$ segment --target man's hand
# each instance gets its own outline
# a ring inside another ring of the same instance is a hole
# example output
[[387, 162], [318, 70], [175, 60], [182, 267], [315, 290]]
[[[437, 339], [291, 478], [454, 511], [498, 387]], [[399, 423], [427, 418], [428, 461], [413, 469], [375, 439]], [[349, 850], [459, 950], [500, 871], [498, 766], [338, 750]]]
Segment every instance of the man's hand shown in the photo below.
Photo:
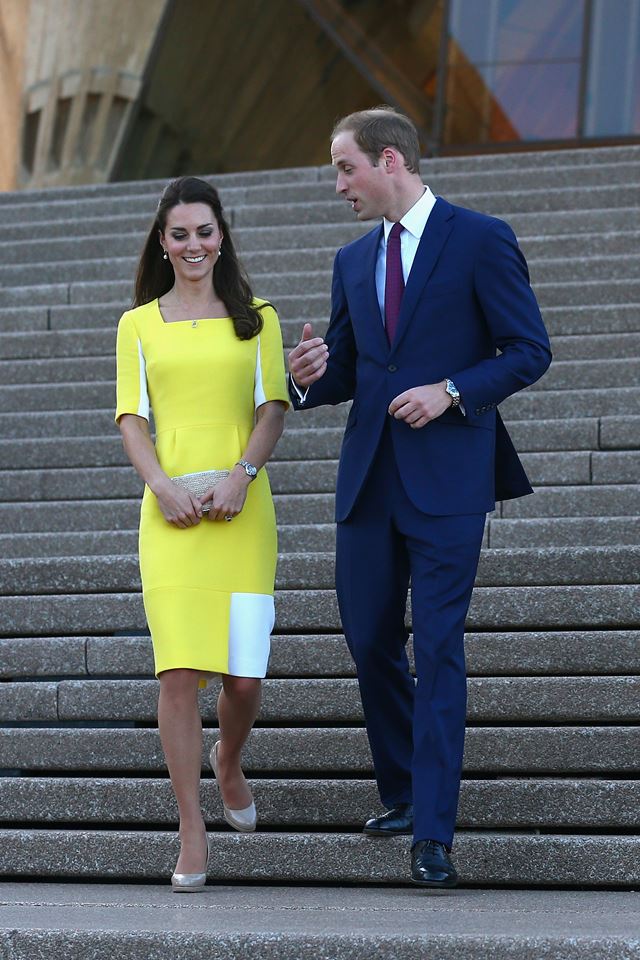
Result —
[[290, 372], [295, 382], [299, 387], [306, 388], [322, 377], [327, 368], [328, 349], [323, 339], [319, 337], [313, 337], [312, 326], [309, 322], [304, 325], [300, 342], [289, 354], [288, 359]]
[[391, 403], [388, 409], [389, 414], [395, 418], [404, 421], [413, 428], [418, 429], [440, 416], [452, 403], [452, 397], [445, 391], [446, 383], [443, 379], [442, 383], [414, 387], [397, 396]]

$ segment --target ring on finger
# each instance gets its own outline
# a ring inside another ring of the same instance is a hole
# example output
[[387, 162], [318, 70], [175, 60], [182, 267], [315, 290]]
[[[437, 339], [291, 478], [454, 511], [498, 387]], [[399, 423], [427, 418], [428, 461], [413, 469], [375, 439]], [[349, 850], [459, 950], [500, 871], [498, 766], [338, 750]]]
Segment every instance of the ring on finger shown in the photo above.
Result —
[[233, 518], [232, 516], [226, 515], [224, 518], [225, 521], [230, 522]]

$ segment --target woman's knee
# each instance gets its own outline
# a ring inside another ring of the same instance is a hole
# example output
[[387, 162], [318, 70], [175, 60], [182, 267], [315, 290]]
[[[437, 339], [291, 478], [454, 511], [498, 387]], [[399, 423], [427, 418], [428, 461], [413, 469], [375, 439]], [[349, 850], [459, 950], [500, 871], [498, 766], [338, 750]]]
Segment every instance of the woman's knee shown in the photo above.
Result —
[[161, 695], [172, 700], [181, 701], [197, 699], [199, 675], [196, 671], [185, 669], [174, 669], [162, 672], [159, 676]]
[[226, 695], [235, 701], [252, 702], [261, 695], [261, 680], [257, 678], [226, 675], [223, 678], [223, 687]]

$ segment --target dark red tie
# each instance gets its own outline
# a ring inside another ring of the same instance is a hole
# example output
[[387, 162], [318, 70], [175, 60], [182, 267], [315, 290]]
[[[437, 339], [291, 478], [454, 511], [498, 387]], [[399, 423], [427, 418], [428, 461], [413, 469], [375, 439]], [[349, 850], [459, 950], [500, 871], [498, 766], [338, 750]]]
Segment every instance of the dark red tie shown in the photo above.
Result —
[[402, 268], [400, 235], [404, 227], [397, 221], [391, 229], [387, 241], [386, 257], [385, 306], [385, 325], [388, 341], [392, 344], [397, 328], [403, 294], [405, 287]]

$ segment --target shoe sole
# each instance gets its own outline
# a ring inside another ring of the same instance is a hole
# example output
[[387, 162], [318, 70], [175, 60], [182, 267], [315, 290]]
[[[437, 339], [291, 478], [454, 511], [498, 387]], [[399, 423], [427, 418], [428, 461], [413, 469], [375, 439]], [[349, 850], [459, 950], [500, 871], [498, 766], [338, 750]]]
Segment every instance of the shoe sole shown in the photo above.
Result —
[[433, 881], [417, 880], [411, 876], [411, 884], [429, 889], [455, 889], [458, 885], [459, 881], [456, 879], [452, 881]]
[[362, 832], [364, 836], [375, 837], [389, 837], [408, 836], [412, 836], [413, 830], [398, 830], [394, 831], [386, 830], [369, 830], [363, 829]]

